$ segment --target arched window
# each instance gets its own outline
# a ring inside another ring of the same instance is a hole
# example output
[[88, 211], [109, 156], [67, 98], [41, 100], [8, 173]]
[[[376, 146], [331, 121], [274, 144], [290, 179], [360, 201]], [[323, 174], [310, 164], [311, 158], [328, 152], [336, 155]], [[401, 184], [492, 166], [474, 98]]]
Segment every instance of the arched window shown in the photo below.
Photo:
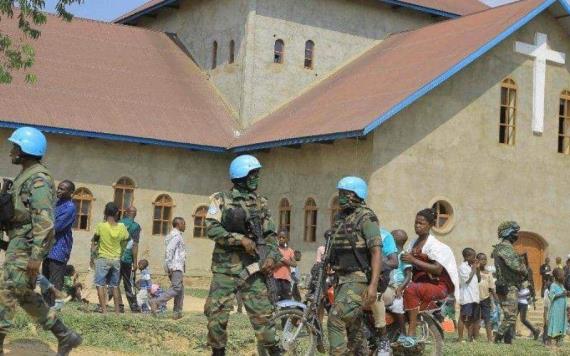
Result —
[[340, 207], [339, 200], [338, 196], [335, 196], [332, 201], [331, 204], [331, 208], [330, 206], [331, 214], [330, 216], [331, 228], [334, 224], [335, 219], [336, 215], [340, 212]]
[[305, 54], [304, 67], [308, 69], [313, 69], [313, 65], [314, 47], [314, 43], [312, 40], [308, 40], [305, 44]]
[[72, 197], [74, 203], [76, 208], [76, 218], [73, 224], [73, 229], [80, 230], [84, 230], [88, 231], [90, 228], [91, 212], [92, 202], [94, 199], [92, 193], [86, 188], [81, 187], [81, 188], [76, 189]]
[[121, 177], [114, 186], [114, 202], [118, 205], [120, 212], [120, 218], [122, 218], [127, 208], [133, 204], [134, 198], [134, 193], [135, 185], [132, 179], [125, 177]]
[[196, 210], [193, 216], [194, 218], [194, 227], [193, 236], [196, 238], [202, 238], [206, 237], [206, 223], [205, 225], [206, 215], [208, 210], [208, 206], [201, 206], [196, 209]]
[[280, 231], [285, 228], [288, 232], [288, 237], [290, 237], [291, 214], [291, 207], [289, 202], [287, 198], [283, 198], [280, 202], [279, 207], [279, 231]]
[[499, 142], [508, 145], [515, 145], [516, 113], [516, 92], [517, 88], [515, 83], [512, 79], [508, 78], [502, 81], [501, 89], [500, 123], [499, 128]]
[[312, 198], [308, 198], [305, 203], [304, 212], [305, 210], [305, 220], [304, 237], [304, 241], [309, 242], [316, 242], [317, 216], [317, 212], [318, 210], [316, 202]]
[[217, 41], [215, 41], [213, 42], [212, 51], [212, 58], [211, 69], [215, 69], [217, 65], [217, 59], [218, 45]]
[[558, 152], [565, 154], [570, 154], [570, 91], [564, 90], [561, 95], [560, 99], [559, 116], [558, 141]]
[[229, 44], [229, 59], [228, 63], [230, 64], [234, 63], [235, 59], [235, 44], [234, 40], [231, 40]]
[[173, 200], [169, 195], [165, 194], [160, 194], [153, 203], [154, 207], [153, 222], [152, 235], [165, 235], [169, 233], [171, 225], [172, 215], [172, 210], [174, 206]]
[[284, 61], [284, 41], [278, 38], [275, 42], [274, 47], [274, 63], [282, 64]]

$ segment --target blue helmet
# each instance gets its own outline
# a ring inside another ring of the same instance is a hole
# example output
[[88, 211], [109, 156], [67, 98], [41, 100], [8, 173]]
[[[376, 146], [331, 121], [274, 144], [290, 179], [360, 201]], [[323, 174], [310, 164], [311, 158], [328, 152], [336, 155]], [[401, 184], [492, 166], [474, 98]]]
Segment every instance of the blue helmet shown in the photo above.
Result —
[[39, 130], [35, 128], [31, 127], [21, 127], [14, 131], [8, 139], [11, 142], [18, 145], [21, 149], [23, 153], [33, 156], [39, 157], [43, 157], [45, 155], [47, 148], [47, 142], [46, 138], [43, 133]]
[[241, 155], [236, 158], [231, 162], [229, 170], [230, 179], [237, 179], [246, 177], [251, 171], [262, 168], [262, 166], [258, 160], [254, 156], [248, 155]]
[[337, 189], [347, 190], [355, 193], [360, 199], [366, 200], [368, 193], [368, 189], [367, 184], [362, 178], [351, 176], [342, 178], [337, 185]]

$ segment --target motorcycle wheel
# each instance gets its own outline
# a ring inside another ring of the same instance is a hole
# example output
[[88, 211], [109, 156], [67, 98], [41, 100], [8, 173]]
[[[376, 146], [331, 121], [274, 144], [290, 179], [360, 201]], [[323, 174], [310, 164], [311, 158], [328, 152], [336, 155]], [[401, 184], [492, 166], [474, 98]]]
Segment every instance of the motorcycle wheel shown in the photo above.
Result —
[[421, 328], [421, 334], [419, 334], [420, 330], [416, 331], [419, 333], [416, 335], [422, 335], [422, 342], [424, 346], [422, 354], [424, 355], [439, 356], [443, 356], [443, 338], [441, 334], [439, 329], [433, 320], [429, 318], [421, 318], [418, 322], [418, 328]]
[[303, 311], [295, 309], [290, 309], [277, 312], [272, 319], [275, 324], [277, 335], [280, 341], [280, 345], [283, 351], [283, 355], [311, 356], [315, 354], [317, 343], [317, 336], [313, 326], [305, 321]]

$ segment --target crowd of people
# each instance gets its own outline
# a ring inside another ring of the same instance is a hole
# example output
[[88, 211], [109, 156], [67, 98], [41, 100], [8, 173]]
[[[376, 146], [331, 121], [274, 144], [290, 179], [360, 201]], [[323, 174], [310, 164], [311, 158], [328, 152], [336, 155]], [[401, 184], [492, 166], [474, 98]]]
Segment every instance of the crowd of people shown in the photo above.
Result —
[[[462, 249], [463, 262], [457, 265], [452, 249], [430, 233], [436, 222], [435, 210], [429, 208], [416, 212], [414, 224], [414, 237], [409, 244], [407, 232], [400, 229], [388, 231], [380, 227], [379, 217], [367, 206], [368, 186], [362, 178], [349, 176], [337, 182], [340, 211], [335, 217], [332, 229], [325, 234], [333, 241], [326, 257], [324, 247], [319, 247], [312, 272], [325, 267], [330, 290], [319, 312], [320, 318], [328, 311], [329, 351], [331, 355], [367, 354], [363, 326], [364, 310], [371, 310], [378, 355], [389, 355], [393, 346], [415, 348], [420, 341], [416, 335], [418, 316], [423, 310], [437, 308], [443, 303], [442, 313], [455, 322], [455, 303], [459, 302], [458, 341], [475, 341], [483, 325], [488, 342], [513, 343], [517, 314], [536, 340], [541, 332], [527, 320], [528, 305], [535, 300], [534, 284], [526, 255], [518, 255], [513, 248], [520, 228], [515, 221], [503, 222], [498, 229], [499, 242], [493, 247], [494, 266], [489, 266], [486, 254], [470, 248]], [[55, 335], [58, 341], [58, 355], [66, 355], [83, 341], [80, 335], [66, 327], [53, 311], [69, 300], [87, 303], [74, 266], [68, 264], [73, 246], [72, 228], [76, 212], [72, 197], [75, 187], [71, 180], [63, 180], [56, 188], [51, 174], [41, 162], [48, 146], [44, 136], [38, 129], [23, 127], [15, 131], [9, 139], [14, 144], [10, 154], [13, 164], [22, 165], [22, 170], [12, 183], [5, 182], [0, 193], [0, 223], [10, 239], [0, 244], [6, 251], [3, 278], [0, 282], [0, 352], [17, 303], [41, 325]], [[253, 156], [243, 154], [232, 161], [229, 171], [232, 189], [212, 194], [206, 218], [206, 234], [215, 243], [212, 254], [212, 280], [204, 311], [207, 318], [208, 342], [214, 356], [225, 355], [229, 315], [237, 301], [239, 310], [245, 309], [255, 333], [260, 353], [271, 355], [282, 355], [272, 316], [278, 301], [293, 299], [301, 302], [299, 262], [302, 254], [290, 247], [287, 229], [276, 230], [266, 199], [257, 194], [262, 164]], [[164, 270], [170, 281], [170, 286], [165, 292], [152, 279], [148, 260], [139, 258], [138, 249], [141, 237], [141, 227], [136, 221], [137, 209], [129, 206], [122, 217], [116, 202], [105, 204], [102, 221], [96, 225], [91, 245], [90, 265], [93, 270], [98, 302], [97, 312], [107, 313], [107, 304], [112, 298], [115, 313], [125, 312], [119, 285], [121, 281], [130, 310], [155, 315], [164, 311], [169, 300], [174, 299], [172, 319], [182, 318], [184, 295], [184, 275], [186, 267], [185, 221], [181, 216], [172, 219], [172, 228], [164, 240]], [[566, 299], [570, 285], [570, 255], [564, 268], [559, 257], [553, 270], [548, 258], [539, 270], [542, 277], [541, 292], [545, 304], [543, 339], [545, 344], [560, 346], [565, 335], [568, 321]], [[394, 316], [399, 332], [397, 340], [388, 340], [386, 313]], [[40, 288], [41, 294], [34, 291], [35, 284]]]

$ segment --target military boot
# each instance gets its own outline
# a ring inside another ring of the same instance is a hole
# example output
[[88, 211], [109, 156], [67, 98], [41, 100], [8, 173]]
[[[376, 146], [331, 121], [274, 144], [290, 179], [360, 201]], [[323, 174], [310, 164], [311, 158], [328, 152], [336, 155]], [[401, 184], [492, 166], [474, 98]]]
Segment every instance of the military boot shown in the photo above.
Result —
[[269, 356], [280, 356], [283, 354], [282, 350], [279, 345], [274, 345], [272, 346], [266, 347]]
[[69, 329], [58, 319], [51, 329], [52, 332], [58, 341], [58, 347], [57, 356], [67, 356], [73, 348], [78, 347], [82, 342], [82, 337], [74, 331]]
[[213, 348], [212, 352], [212, 356], [225, 356], [225, 348]]
[[501, 343], [503, 340], [503, 335], [496, 333], [495, 335], [494, 342], [497, 343]]

